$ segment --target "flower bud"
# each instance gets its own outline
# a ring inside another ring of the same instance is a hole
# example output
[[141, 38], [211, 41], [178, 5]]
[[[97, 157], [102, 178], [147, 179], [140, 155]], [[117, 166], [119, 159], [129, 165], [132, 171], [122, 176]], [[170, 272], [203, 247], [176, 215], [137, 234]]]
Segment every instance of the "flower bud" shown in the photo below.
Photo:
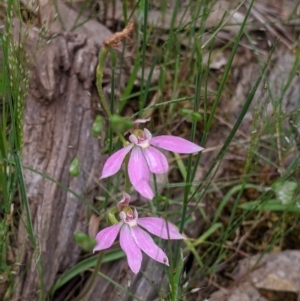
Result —
[[187, 109], [183, 109], [182, 108], [181, 113], [188, 122], [198, 122], [202, 120], [202, 115], [200, 113], [192, 111], [193, 110]]
[[110, 125], [111, 127], [115, 132], [123, 134], [125, 132], [132, 128], [133, 128], [133, 121], [130, 120], [125, 118], [123, 118], [119, 115], [115, 114], [111, 116], [110, 121]]
[[76, 242], [77, 245], [82, 249], [88, 252], [90, 252], [96, 245], [96, 240], [93, 238], [89, 236], [83, 232], [77, 232], [75, 233], [74, 234], [74, 238]]
[[101, 133], [103, 129], [103, 117], [99, 115], [97, 115], [92, 125], [91, 132], [92, 136], [96, 138], [100, 138], [98, 137], [101, 136]]
[[79, 175], [80, 167], [79, 160], [76, 156], [72, 161], [69, 168], [69, 174], [74, 177], [76, 177]]

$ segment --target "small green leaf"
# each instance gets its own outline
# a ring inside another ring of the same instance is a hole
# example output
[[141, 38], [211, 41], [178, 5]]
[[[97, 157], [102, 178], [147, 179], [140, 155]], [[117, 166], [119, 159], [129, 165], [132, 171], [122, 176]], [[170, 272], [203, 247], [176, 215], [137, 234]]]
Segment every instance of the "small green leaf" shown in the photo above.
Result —
[[114, 131], [122, 134], [132, 128], [133, 128], [133, 121], [130, 120], [122, 117], [119, 115], [115, 114], [111, 116], [110, 120], [110, 124], [113, 130]]
[[69, 168], [69, 174], [74, 177], [76, 177], [79, 175], [80, 167], [79, 160], [76, 156], [72, 161]]
[[74, 238], [76, 242], [77, 245], [82, 249], [88, 252], [90, 252], [96, 245], [96, 240], [93, 238], [89, 236], [83, 232], [77, 232], [75, 233], [74, 234]]
[[261, 200], [249, 202], [239, 205], [239, 208], [241, 208], [245, 210], [266, 211], [276, 211], [299, 212], [300, 210], [299, 203], [300, 205], [300, 199], [296, 199], [294, 204], [287, 205], [281, 204], [283, 203], [278, 200], [273, 199], [265, 201], [262, 202]]
[[91, 129], [91, 133], [93, 137], [98, 138], [100, 137], [103, 129], [103, 117], [99, 115], [97, 115], [94, 121]]
[[[96, 255], [85, 259], [70, 267], [70, 269], [65, 272], [58, 278], [52, 287], [50, 291], [50, 295], [52, 295], [61, 287], [76, 276], [89, 269], [95, 267], [98, 255]], [[113, 250], [111, 251], [106, 251], [102, 263], [111, 262], [125, 257], [124, 251], [120, 250]]]

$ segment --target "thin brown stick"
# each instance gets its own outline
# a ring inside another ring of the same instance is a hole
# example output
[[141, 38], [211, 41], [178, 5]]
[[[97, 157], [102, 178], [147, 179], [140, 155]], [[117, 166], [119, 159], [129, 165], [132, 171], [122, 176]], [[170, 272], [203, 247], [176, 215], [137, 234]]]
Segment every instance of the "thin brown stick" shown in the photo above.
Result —
[[109, 47], [116, 48], [120, 45], [119, 44], [122, 40], [126, 40], [130, 39], [129, 37], [132, 32], [134, 28], [134, 24], [133, 22], [129, 22], [125, 28], [120, 32], [117, 32], [110, 37], [110, 38], [105, 40], [103, 43], [104, 47], [109, 48]]

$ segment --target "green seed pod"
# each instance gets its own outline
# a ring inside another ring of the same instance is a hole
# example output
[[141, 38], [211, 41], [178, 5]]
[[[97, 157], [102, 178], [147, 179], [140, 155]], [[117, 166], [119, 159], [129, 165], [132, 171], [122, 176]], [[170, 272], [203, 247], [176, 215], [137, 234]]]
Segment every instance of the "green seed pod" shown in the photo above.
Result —
[[192, 111], [193, 110], [187, 109], [183, 109], [182, 108], [181, 113], [186, 120], [186, 121], [191, 122], [198, 122], [202, 120], [202, 115], [200, 113]]
[[69, 168], [69, 174], [74, 177], [77, 177], [79, 175], [80, 169], [80, 163], [78, 158], [76, 156], [72, 161]]
[[116, 114], [115, 114], [111, 116], [110, 121], [110, 125], [111, 127], [115, 132], [123, 134], [125, 132], [132, 128], [133, 128], [133, 121], [130, 120], [122, 117]]
[[198, 122], [202, 120], [202, 116], [201, 114], [197, 112], [193, 112], [191, 115], [191, 118], [192, 122]]
[[91, 129], [91, 133], [93, 137], [98, 138], [99, 138], [100, 135], [101, 137], [101, 133], [103, 129], [103, 117], [99, 115], [97, 115], [94, 121]]
[[79, 247], [85, 251], [90, 252], [96, 245], [96, 240], [93, 238], [82, 232], [78, 232], [74, 233], [74, 238], [76, 242], [76, 243]]

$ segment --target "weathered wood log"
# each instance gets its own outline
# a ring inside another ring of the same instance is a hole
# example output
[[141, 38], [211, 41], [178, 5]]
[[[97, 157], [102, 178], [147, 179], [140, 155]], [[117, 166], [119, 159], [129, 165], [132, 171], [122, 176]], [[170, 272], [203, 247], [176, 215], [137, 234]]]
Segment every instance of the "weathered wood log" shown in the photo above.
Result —
[[[39, 41], [38, 52], [34, 52], [38, 41], [38, 32], [29, 29], [28, 39], [24, 41], [33, 66], [30, 81], [30, 89], [24, 113], [23, 134], [24, 145], [22, 153], [25, 179], [36, 245], [34, 249], [28, 236], [25, 209], [22, 215], [18, 235], [19, 247], [17, 257], [20, 268], [16, 278], [16, 287], [13, 298], [17, 300], [44, 300], [54, 282], [59, 275], [78, 262], [81, 250], [75, 244], [73, 234], [77, 231], [87, 232], [88, 221], [87, 207], [76, 195], [80, 196], [88, 202], [92, 200], [95, 189], [94, 179], [100, 175], [101, 167], [100, 142], [91, 136], [90, 131], [95, 113], [93, 100], [98, 98], [95, 87], [95, 70], [99, 48], [98, 42], [84, 34], [68, 33], [60, 33], [49, 41]], [[104, 267], [103, 272], [107, 276], [126, 288], [130, 279], [130, 292], [144, 300], [151, 300], [156, 296], [163, 277], [163, 268], [158, 264], [153, 266], [151, 260], [144, 260], [144, 270], [150, 271], [149, 278], [154, 280], [149, 282], [141, 273], [138, 277], [132, 275], [125, 259]], [[98, 300], [98, 296], [106, 296], [110, 300], [129, 295], [115, 286], [113, 290], [109, 281], [99, 277], [86, 297], [90, 300]], [[80, 162], [80, 175], [74, 178], [69, 173], [69, 165], [76, 156]], [[110, 74], [106, 73], [105, 81], [110, 78]], [[39, 262], [42, 269], [39, 273]]]
[[[93, 190], [95, 185], [94, 177], [99, 176], [101, 159], [99, 141], [91, 136], [91, 128], [94, 117], [92, 98], [92, 88], [97, 60], [98, 49], [93, 41], [83, 36], [75, 34], [61, 34], [52, 40], [49, 45], [44, 45], [36, 54], [35, 67], [31, 75], [31, 84], [24, 114], [23, 135], [24, 144], [23, 151], [23, 164], [33, 170], [24, 169], [24, 174], [37, 248], [33, 249], [28, 239], [25, 225], [21, 221], [19, 229], [19, 255], [21, 267], [17, 280], [17, 288], [14, 296], [23, 300], [36, 300], [37, 293], [41, 289], [48, 292], [58, 274], [78, 261], [80, 250], [76, 245], [73, 237], [74, 231], [87, 231], [87, 207], [71, 191], [82, 197], [88, 202], [93, 195]], [[76, 157], [80, 160], [80, 174], [76, 177], [72, 177], [69, 173], [70, 162]], [[37, 257], [41, 260], [43, 280], [43, 287], [40, 287], [37, 262]], [[46, 178], [40, 174], [50, 177], [53, 181]], [[65, 188], [61, 187], [56, 183], [61, 183]], [[26, 221], [25, 214], [22, 219]]]
[[[169, 289], [169, 280], [164, 270], [164, 266], [154, 261], [144, 254], [143, 264], [140, 272], [136, 275], [130, 270], [126, 261], [124, 260], [108, 265], [104, 265], [100, 270], [105, 277], [99, 275], [89, 293], [84, 297], [83, 301], [97, 301], [101, 300], [112, 301], [126, 300], [131, 301], [137, 300], [148, 301], [152, 301], [159, 296], [167, 296]], [[115, 281], [118, 285], [117, 287], [112, 281]]]

